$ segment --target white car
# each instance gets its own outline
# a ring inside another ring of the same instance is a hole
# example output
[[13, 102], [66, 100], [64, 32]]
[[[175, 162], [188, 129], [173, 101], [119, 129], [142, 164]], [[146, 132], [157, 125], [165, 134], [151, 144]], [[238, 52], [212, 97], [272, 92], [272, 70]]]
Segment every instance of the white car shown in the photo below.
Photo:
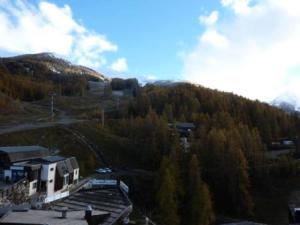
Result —
[[98, 168], [100, 169], [96, 169], [96, 172], [101, 174], [110, 173], [113, 171], [109, 168]]

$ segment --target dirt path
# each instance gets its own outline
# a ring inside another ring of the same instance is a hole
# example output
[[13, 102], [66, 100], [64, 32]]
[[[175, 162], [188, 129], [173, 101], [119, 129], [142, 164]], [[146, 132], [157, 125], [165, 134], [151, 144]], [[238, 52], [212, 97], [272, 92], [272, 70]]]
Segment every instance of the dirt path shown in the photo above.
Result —
[[70, 117], [65, 114], [65, 112], [60, 112], [58, 116], [58, 120], [54, 121], [42, 121], [28, 122], [17, 124], [11, 124], [3, 126], [0, 126], [0, 135], [14, 132], [30, 130], [35, 129], [53, 127], [59, 125], [68, 125], [83, 122], [86, 120], [81, 120], [73, 118]]

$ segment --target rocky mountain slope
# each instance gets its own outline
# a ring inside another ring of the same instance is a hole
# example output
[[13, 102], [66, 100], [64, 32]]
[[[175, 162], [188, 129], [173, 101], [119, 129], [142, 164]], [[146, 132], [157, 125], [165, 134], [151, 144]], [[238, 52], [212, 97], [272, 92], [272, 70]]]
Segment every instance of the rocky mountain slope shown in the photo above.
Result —
[[300, 112], [300, 100], [295, 94], [291, 93], [284, 93], [276, 98], [271, 102], [271, 106], [272, 105], [276, 107], [280, 108], [289, 113], [297, 111]]
[[12, 57], [0, 58], [0, 67], [8, 73], [15, 74], [30, 75], [30, 76], [48, 79], [55, 78], [63, 76], [83, 76], [89, 79], [93, 80], [104, 81], [109, 80], [108, 78], [94, 70], [83, 66], [73, 64], [50, 53], [40, 53], [36, 54], [28, 54]]

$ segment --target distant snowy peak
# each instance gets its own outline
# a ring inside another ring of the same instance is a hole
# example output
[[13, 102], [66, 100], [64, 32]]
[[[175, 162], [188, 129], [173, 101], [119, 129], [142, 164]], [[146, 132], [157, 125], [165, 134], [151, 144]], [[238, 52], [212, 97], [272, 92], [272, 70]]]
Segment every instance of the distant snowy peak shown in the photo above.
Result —
[[183, 80], [154, 80], [156, 81], [146, 82], [146, 84], [150, 84], [158, 86], [166, 87], [170, 87], [182, 84], [192, 84], [191, 82]]
[[282, 109], [288, 112], [299, 111], [300, 111], [300, 97], [299, 97], [292, 93], [286, 93], [282, 94], [276, 98], [271, 102], [272, 105]]

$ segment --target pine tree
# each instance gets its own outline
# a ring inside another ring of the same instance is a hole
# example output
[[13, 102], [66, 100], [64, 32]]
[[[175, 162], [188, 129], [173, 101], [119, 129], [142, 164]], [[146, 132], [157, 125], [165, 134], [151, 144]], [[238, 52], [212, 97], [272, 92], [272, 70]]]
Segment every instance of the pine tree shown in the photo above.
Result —
[[238, 143], [234, 136], [230, 136], [230, 132], [227, 132], [228, 135], [227, 138], [228, 151], [226, 160], [230, 163], [227, 167], [228, 168], [228, 172], [227, 176], [228, 182], [227, 188], [229, 196], [231, 196], [230, 203], [235, 212], [239, 215], [250, 216], [253, 212], [253, 205], [254, 207], [252, 196], [250, 192], [250, 180], [248, 172], [248, 163], [246, 158], [243, 152], [240, 148]]
[[176, 195], [176, 186], [175, 181], [174, 172], [172, 172], [172, 168], [170, 166], [170, 161], [165, 156], [162, 161], [158, 176], [158, 188], [156, 196], [157, 208], [157, 212], [156, 212], [159, 223], [163, 225], [179, 225], [178, 206]]
[[200, 169], [198, 164], [198, 160], [196, 154], [191, 157], [189, 168], [188, 184], [187, 199], [187, 214], [186, 219], [189, 225], [208, 225], [214, 222], [215, 218], [210, 193], [208, 187], [202, 180], [200, 174]]

